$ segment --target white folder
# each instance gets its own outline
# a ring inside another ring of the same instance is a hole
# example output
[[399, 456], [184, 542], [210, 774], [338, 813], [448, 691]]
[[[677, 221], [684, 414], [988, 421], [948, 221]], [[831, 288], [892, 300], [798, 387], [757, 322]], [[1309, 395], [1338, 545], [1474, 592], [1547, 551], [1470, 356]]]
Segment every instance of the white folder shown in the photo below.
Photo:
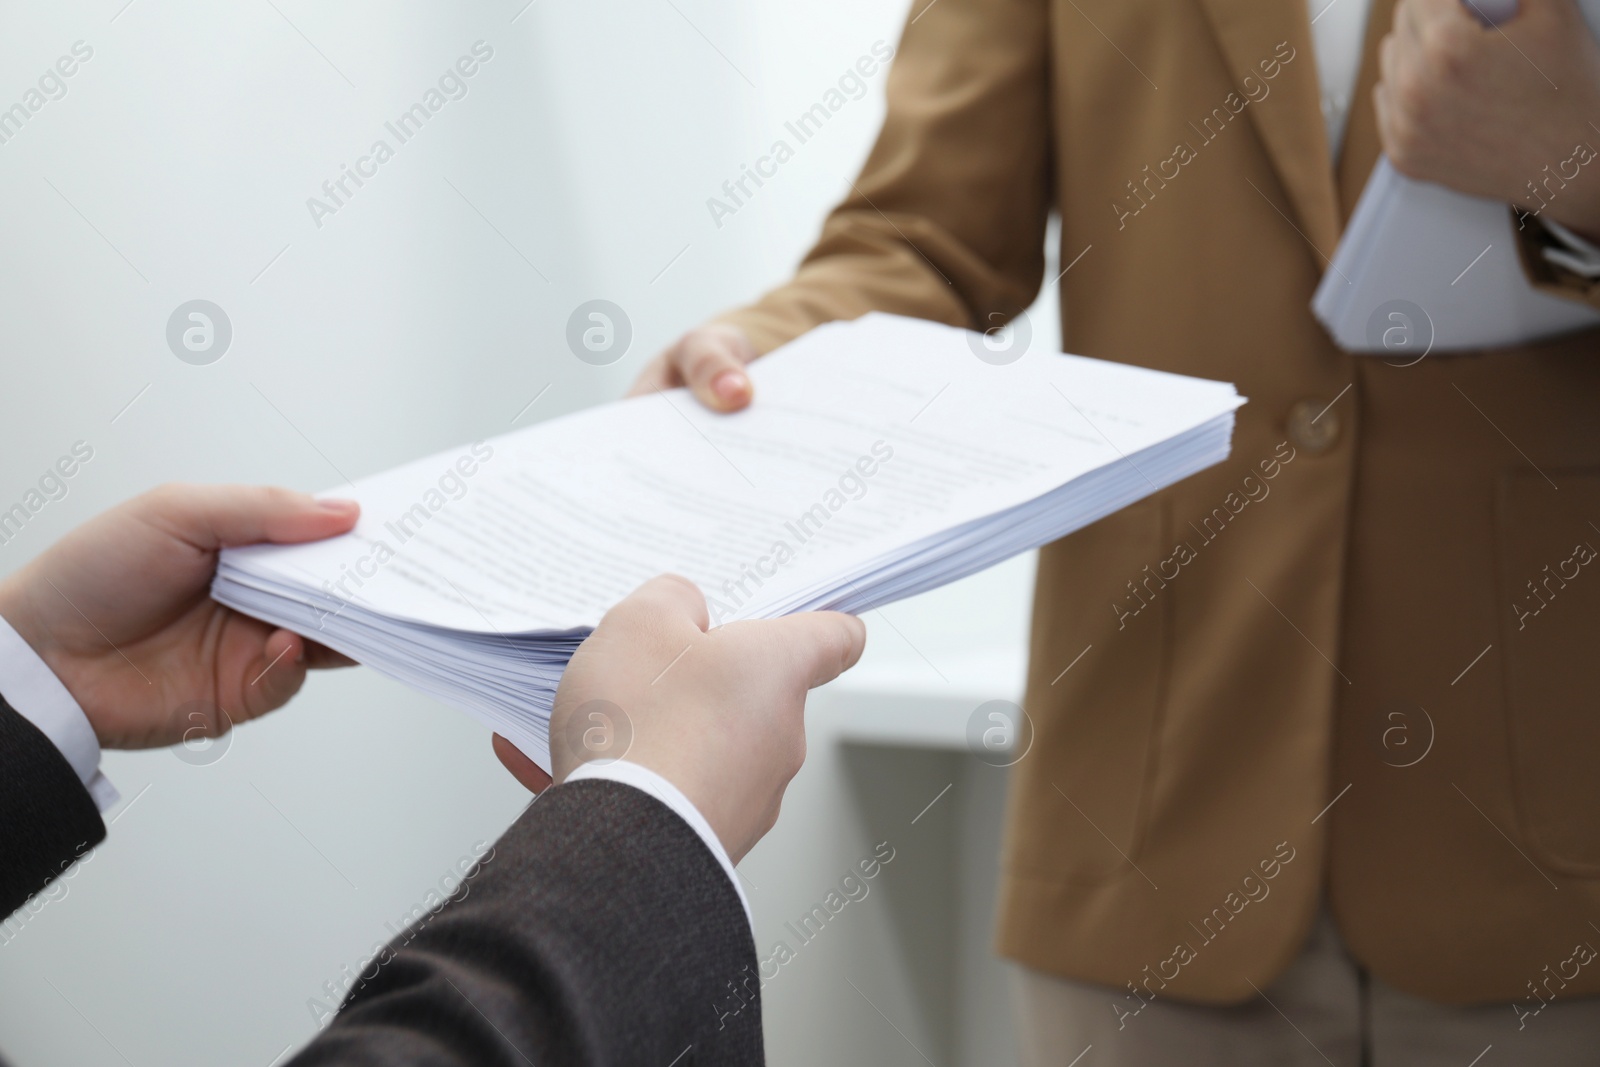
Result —
[[[1380, 158], [1313, 300], [1313, 311], [1342, 349], [1401, 358], [1421, 358], [1425, 353], [1516, 345], [1600, 326], [1600, 312], [1582, 303], [1533, 288], [1524, 271], [1518, 254], [1517, 218], [1505, 203], [1465, 195], [1437, 184], [1410, 179], [1397, 172], [1386, 158]], [[1515, 2], [1476, 0], [1473, 8], [1496, 22], [1515, 14]], [[1578, 0], [1590, 29], [1600, 38], [1600, 0]]]

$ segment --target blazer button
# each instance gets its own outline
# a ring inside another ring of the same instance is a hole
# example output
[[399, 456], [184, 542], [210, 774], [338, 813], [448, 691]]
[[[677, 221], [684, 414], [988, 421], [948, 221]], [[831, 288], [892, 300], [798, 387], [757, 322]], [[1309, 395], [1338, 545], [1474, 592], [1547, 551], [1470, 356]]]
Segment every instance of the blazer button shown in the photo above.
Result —
[[1287, 430], [1291, 443], [1296, 447], [1314, 455], [1325, 453], [1338, 442], [1341, 426], [1337, 411], [1325, 401], [1317, 399], [1306, 399], [1295, 404], [1290, 410], [1287, 420]]

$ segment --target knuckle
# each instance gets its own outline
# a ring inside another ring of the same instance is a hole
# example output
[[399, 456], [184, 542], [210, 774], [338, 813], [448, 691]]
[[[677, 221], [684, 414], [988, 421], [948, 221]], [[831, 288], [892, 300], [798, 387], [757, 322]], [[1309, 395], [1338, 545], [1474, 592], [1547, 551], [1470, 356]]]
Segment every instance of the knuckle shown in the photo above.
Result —
[[1392, 136], [1386, 148], [1386, 153], [1395, 169], [1407, 177], [1421, 179], [1426, 177], [1422, 165], [1422, 157], [1415, 139], [1397, 130]]
[[1403, 45], [1398, 35], [1392, 32], [1381, 39], [1378, 48], [1378, 59], [1379, 67], [1383, 80], [1391, 80], [1397, 68], [1402, 54]]
[[1434, 75], [1443, 80], [1456, 81], [1465, 77], [1475, 64], [1476, 42], [1472, 28], [1455, 22], [1437, 25], [1424, 35], [1425, 56]]
[[721, 339], [731, 354], [745, 362], [754, 358], [754, 350], [748, 336], [742, 328], [731, 323], [713, 322], [701, 328], [704, 333]]
[[663, 574], [649, 580], [605, 612], [597, 629], [604, 628], [608, 631], [625, 631], [637, 637], [649, 634], [664, 634], [669, 630], [675, 598], [682, 596], [685, 590], [699, 591], [687, 578], [674, 574]]
[[685, 374], [690, 381], [700, 381], [737, 363], [719, 338], [701, 338], [694, 344], [685, 346], [682, 365]]
[[786, 781], [790, 780], [798, 774], [804, 764], [806, 753], [806, 743], [803, 729], [796, 723], [794, 735], [786, 746], [782, 765]]
[[823, 648], [824, 663], [833, 671], [842, 671], [850, 648], [850, 637], [842, 625], [829, 628], [824, 639]]
[[698, 586], [688, 578], [675, 572], [665, 572], [657, 576], [656, 581], [680, 587], [684, 590], [698, 594], [699, 590]]
[[150, 490], [145, 495], [145, 501], [158, 510], [165, 511], [173, 509], [186, 502], [192, 495], [194, 487], [186, 483], [176, 482], [165, 482]]
[[635, 592], [612, 606], [603, 614], [595, 632], [612, 633], [618, 631], [630, 631], [647, 624], [653, 612], [652, 607], [646, 598]]
[[1419, 139], [1434, 113], [1436, 105], [1431, 92], [1423, 80], [1414, 74], [1400, 73], [1391, 89], [1395, 108], [1395, 133], [1404, 136], [1409, 142]]

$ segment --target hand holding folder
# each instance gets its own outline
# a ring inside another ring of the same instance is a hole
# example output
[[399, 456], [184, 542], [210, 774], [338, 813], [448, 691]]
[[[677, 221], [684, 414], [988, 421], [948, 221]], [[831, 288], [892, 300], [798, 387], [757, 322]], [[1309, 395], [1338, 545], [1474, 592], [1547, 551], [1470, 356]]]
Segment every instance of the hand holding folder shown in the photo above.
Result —
[[[1519, 255], [1518, 227], [1535, 223], [1514, 213], [1505, 202], [1467, 195], [1434, 183], [1414, 180], [1399, 173], [1387, 158], [1380, 158], [1313, 300], [1312, 308], [1341, 348], [1414, 360], [1427, 353], [1513, 346], [1600, 325], [1600, 312], [1583, 304], [1536, 289], [1527, 279]], [[1487, 23], [1500, 23], [1516, 14], [1516, 0], [1464, 0]], [[1590, 30], [1600, 37], [1600, 0], [1577, 0]], [[1529, 77], [1539, 76], [1531, 59]], [[1589, 181], [1600, 183], [1600, 170]]]

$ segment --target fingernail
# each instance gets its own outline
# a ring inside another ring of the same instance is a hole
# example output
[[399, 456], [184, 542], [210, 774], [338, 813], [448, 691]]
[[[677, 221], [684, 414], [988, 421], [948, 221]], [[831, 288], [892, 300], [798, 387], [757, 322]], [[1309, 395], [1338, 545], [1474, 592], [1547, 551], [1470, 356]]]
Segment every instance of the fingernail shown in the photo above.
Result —
[[741, 372], [729, 370], [721, 373], [712, 382], [712, 392], [721, 399], [727, 401], [733, 401], [743, 398], [748, 391], [749, 385], [747, 377]]
[[359, 504], [352, 500], [331, 498], [318, 500], [318, 506], [325, 510], [340, 514], [347, 514], [359, 509]]

